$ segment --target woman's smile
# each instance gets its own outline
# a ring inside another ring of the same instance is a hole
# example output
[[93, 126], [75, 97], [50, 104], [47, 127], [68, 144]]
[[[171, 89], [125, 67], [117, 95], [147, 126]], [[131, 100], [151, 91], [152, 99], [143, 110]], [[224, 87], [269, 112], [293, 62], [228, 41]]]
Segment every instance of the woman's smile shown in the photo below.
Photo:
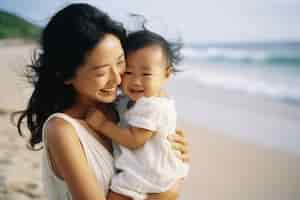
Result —
[[112, 87], [110, 88], [105, 88], [100, 90], [100, 92], [108, 95], [113, 94], [115, 94], [117, 90], [117, 87]]

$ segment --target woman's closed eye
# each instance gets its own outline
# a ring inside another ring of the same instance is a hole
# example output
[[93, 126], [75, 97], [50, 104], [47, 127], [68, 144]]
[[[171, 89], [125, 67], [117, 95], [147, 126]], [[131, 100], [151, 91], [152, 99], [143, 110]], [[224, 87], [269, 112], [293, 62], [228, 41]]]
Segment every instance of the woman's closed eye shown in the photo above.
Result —
[[95, 76], [97, 77], [101, 77], [105, 75], [107, 71], [107, 69], [105, 68], [100, 69], [95, 71]]
[[127, 75], [131, 75], [133, 73], [129, 71], [125, 71], [124, 74]]
[[96, 72], [95, 75], [97, 77], [101, 77], [105, 75], [107, 73], [103, 70], [100, 70]]
[[143, 73], [143, 76], [148, 76], [146, 77], [151, 76], [154, 74], [150, 73]]

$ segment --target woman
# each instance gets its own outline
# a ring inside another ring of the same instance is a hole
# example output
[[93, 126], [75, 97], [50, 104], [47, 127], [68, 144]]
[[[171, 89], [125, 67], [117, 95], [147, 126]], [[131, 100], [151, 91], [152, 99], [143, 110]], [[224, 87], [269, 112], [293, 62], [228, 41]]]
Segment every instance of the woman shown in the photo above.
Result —
[[[93, 7], [86, 4], [72, 4], [61, 10], [53, 16], [43, 31], [41, 41], [42, 52], [33, 60], [33, 64], [29, 66], [28, 76], [35, 87], [27, 107], [18, 120], [18, 130], [22, 136], [21, 123], [26, 118], [28, 127], [31, 133], [30, 144], [34, 149], [36, 144], [43, 142], [43, 180], [48, 197], [52, 200], [72, 199], [84, 200], [119, 199], [108, 191], [111, 178], [114, 172], [113, 163], [111, 141], [105, 137], [101, 137], [88, 127], [85, 120], [87, 113], [96, 108], [105, 113], [110, 120], [118, 121], [113, 102], [116, 98], [118, 85], [121, 81], [121, 75], [125, 68], [125, 62], [124, 53], [122, 48], [126, 35], [124, 28], [104, 13]], [[177, 199], [179, 180], [177, 185], [164, 194], [149, 195], [149, 199]], [[177, 141], [173, 142], [174, 150], [186, 151], [185, 139], [177, 135]], [[186, 159], [188, 154], [183, 154], [180, 159]]]

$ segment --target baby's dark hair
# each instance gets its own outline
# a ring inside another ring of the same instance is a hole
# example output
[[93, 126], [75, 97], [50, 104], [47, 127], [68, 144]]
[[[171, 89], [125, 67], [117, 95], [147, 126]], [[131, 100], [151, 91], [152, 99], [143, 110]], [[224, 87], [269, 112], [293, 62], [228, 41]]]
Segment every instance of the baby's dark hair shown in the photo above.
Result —
[[172, 72], [179, 72], [179, 70], [175, 68], [175, 65], [179, 64], [182, 59], [182, 56], [180, 51], [182, 47], [182, 43], [180, 41], [174, 42], [173, 43], [168, 41], [160, 35], [156, 33], [150, 31], [145, 28], [141, 30], [134, 32], [129, 33], [124, 47], [125, 53], [127, 55], [133, 52], [142, 48], [143, 48], [156, 45], [160, 47], [163, 51], [167, 60], [167, 63], [169, 67], [171, 67]]

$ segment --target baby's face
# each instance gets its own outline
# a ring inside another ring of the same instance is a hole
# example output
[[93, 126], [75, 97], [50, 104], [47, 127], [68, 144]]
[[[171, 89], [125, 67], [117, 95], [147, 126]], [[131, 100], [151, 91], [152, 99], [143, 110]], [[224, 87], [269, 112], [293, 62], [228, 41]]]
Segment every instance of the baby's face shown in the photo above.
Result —
[[142, 48], [128, 54], [127, 57], [127, 63], [125, 72], [122, 78], [122, 88], [124, 92], [131, 100], [135, 101], [142, 97], [159, 96], [161, 91], [162, 87], [169, 76], [166, 58], [162, 50], [159, 46], [147, 46], [149, 47]]

